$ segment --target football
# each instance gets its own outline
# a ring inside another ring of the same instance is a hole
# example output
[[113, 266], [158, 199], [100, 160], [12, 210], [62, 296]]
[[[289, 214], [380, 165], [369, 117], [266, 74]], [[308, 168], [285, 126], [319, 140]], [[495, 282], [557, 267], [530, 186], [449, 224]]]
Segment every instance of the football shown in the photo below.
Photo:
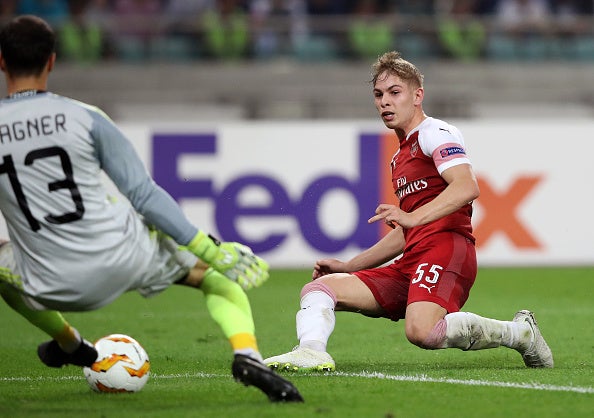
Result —
[[122, 334], [112, 334], [101, 338], [94, 343], [98, 353], [98, 357], [95, 363], [89, 367], [84, 367], [83, 371], [87, 381], [92, 389], [97, 392], [122, 393], [138, 392], [144, 387], [148, 380], [150, 372], [150, 364], [148, 355], [140, 343], [130, 336]]

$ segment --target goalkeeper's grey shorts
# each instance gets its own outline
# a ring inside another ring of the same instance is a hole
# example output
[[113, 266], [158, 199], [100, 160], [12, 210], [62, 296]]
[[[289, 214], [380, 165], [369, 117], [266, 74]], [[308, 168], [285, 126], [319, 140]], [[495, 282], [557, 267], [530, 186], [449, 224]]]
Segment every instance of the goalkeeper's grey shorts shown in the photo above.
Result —
[[158, 231], [151, 231], [147, 235], [146, 230], [141, 239], [143, 242], [143, 252], [135, 258], [122, 261], [122, 269], [128, 272], [115, 277], [107, 273], [108, 269], [96, 268], [90, 259], [88, 273], [78, 276], [75, 287], [72, 279], [67, 287], [62, 283], [44, 282], [44, 292], [37, 294], [28, 290], [16, 262], [12, 242], [0, 243], [0, 282], [10, 285], [20, 291], [25, 302], [29, 307], [36, 310], [85, 311], [97, 309], [112, 302], [125, 292], [135, 290], [145, 297], [149, 297], [158, 294], [176, 282], [183, 279], [199, 259], [187, 250], [179, 246], [168, 236]]

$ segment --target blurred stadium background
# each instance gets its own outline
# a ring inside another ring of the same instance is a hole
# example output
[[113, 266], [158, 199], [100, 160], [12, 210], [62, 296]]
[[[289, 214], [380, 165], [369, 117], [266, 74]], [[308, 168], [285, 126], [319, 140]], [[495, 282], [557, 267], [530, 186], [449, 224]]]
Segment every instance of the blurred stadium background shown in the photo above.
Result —
[[[594, 192], [582, 186], [594, 147], [589, 139], [594, 128], [594, 0], [33, 0], [1, 0], [1, 22], [21, 13], [37, 14], [49, 21], [58, 33], [58, 66], [50, 78], [50, 90], [100, 107], [111, 116], [131, 139], [157, 181], [178, 199], [193, 222], [227, 240], [245, 242], [277, 267], [306, 268], [323, 252], [344, 259], [375, 241], [382, 231], [371, 231], [366, 221], [377, 202], [393, 196], [388, 180], [376, 191], [371, 185], [388, 178], [384, 171], [363, 170], [365, 166], [386, 168], [395, 145], [375, 113], [369, 81], [371, 64], [381, 52], [397, 50], [420, 67], [425, 76], [425, 109], [428, 114], [455, 123], [465, 135], [482, 187], [474, 219], [481, 265], [594, 265], [591, 238], [594, 234], [594, 220], [589, 214]], [[561, 220], [554, 203], [568, 206], [572, 213]], [[177, 131], [192, 139], [172, 142]], [[194, 149], [198, 137], [204, 144], [201, 150]], [[7, 234], [0, 218], [0, 235]]]
[[594, 102], [594, 0], [585, 0], [130, 0], [1, 0], [1, 21], [22, 13], [38, 14], [50, 21], [59, 32], [60, 70], [53, 75], [51, 89], [100, 106], [116, 120], [145, 119], [193, 120], [348, 119], [375, 118], [366, 78], [370, 64], [379, 53], [394, 49], [419, 65], [426, 76], [426, 109], [432, 116], [450, 118], [551, 116], [592, 117]]

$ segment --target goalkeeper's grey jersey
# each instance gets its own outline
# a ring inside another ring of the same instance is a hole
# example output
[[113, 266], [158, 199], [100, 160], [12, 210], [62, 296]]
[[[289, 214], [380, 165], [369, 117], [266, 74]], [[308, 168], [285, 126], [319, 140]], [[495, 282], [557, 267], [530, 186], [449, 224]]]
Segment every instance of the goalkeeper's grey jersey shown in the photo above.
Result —
[[[138, 238], [147, 231], [136, 211], [144, 216], [145, 220], [183, 245], [188, 244], [198, 230], [188, 221], [175, 201], [152, 180], [130, 143], [110, 119], [97, 108], [52, 93], [28, 91], [0, 100], [0, 208], [6, 220], [10, 238], [13, 242], [17, 266], [23, 279], [24, 290], [31, 295], [72, 301], [96, 285], [94, 291], [109, 294], [110, 290], [99, 276], [106, 276], [114, 280], [133, 280], [134, 270], [146, 267], [147, 241]], [[102, 169], [132, 205], [125, 201], [115, 202], [111, 200], [100, 178]]]

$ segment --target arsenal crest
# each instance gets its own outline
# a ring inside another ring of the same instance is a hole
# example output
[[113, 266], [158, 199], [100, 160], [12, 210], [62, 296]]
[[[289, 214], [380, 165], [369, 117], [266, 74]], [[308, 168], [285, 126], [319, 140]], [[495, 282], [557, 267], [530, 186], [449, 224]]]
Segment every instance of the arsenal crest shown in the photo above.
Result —
[[418, 141], [416, 140], [411, 144], [410, 153], [412, 157], [415, 157], [417, 152], [418, 152], [418, 146], [419, 148]]

